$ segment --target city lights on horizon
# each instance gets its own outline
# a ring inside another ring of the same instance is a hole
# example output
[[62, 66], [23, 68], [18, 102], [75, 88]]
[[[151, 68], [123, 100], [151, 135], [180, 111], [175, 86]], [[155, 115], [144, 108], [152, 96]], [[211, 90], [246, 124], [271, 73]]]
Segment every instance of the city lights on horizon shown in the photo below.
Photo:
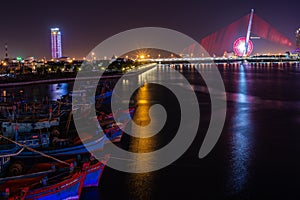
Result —
[[[107, 58], [109, 58], [113, 56], [113, 55], [109, 56], [105, 55], [93, 55], [96, 53], [92, 52], [90, 58], [87, 56], [64, 56], [62, 52], [62, 41], [60, 28], [56, 27], [52, 27], [54, 28], [50, 28], [51, 32], [51, 58], [49, 59], [55, 60], [59, 60], [59, 58], [64, 58], [68, 57], [72, 59], [73, 60], [98, 60], [96, 59], [103, 60], [101, 59], [107, 60]], [[148, 59], [153, 58], [170, 57], [174, 57], [173, 53], [169, 54], [169, 56], [163, 56], [162, 54], [158, 53], [153, 53], [146, 50], [137, 50], [135, 56], [129, 54], [129, 53], [123, 58], [132, 59]], [[279, 49], [267, 49], [267, 47], [263, 53], [263, 51], [259, 52], [254, 52], [250, 55], [265, 54], [283, 54], [289, 51], [295, 51], [293, 50], [289, 50], [283, 51]], [[300, 28], [294, 32], [296, 36], [296, 41], [295, 43], [298, 48], [300, 47]], [[36, 60], [46, 60], [47, 56], [43, 56], [40, 58]], [[189, 57], [192, 57], [197, 56], [192, 53], [189, 53]], [[256, 37], [252, 38], [252, 37], [249, 39], [263, 39], [260, 37]], [[211, 53], [211, 57], [212, 57], [219, 54], [213, 53]], [[234, 48], [231, 51], [236, 53], [237, 56], [237, 54]], [[5, 46], [6, 46], [7, 49], [7, 43]], [[242, 47], [241, 45], [238, 47]], [[288, 45], [291, 46], [291, 44]], [[247, 55], [248, 56], [251, 54]], [[24, 57], [26, 56], [21, 56]]]

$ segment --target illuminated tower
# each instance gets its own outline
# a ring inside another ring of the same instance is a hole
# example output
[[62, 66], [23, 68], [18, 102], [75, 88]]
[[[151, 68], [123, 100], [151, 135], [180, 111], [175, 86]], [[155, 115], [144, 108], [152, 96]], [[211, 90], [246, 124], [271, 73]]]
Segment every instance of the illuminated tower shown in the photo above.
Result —
[[300, 28], [296, 31], [295, 35], [296, 33], [296, 45], [299, 49], [300, 47]]
[[62, 57], [62, 52], [61, 37], [61, 33], [59, 29], [60, 28], [51, 28], [51, 52], [52, 58], [58, 58]]

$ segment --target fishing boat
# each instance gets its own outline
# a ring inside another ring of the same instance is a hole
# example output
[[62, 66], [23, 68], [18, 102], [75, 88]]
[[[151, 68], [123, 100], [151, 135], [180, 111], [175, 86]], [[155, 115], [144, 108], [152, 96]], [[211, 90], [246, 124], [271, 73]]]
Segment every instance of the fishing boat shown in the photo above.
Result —
[[7, 170], [11, 163], [11, 157], [15, 156], [21, 153], [25, 148], [21, 148], [21, 150], [17, 145], [13, 144], [1, 144], [0, 147], [0, 153], [1, 151], [0, 158], [0, 176], [2, 176]]
[[45, 184], [49, 184], [49, 186], [44, 186], [44, 185], [39, 188], [34, 189], [30, 190], [26, 193], [25, 198], [27, 200], [34, 200], [38, 199], [42, 200], [50, 199], [48, 200], [59, 199], [79, 199], [82, 189], [84, 180], [86, 175], [86, 171], [84, 170], [80, 172], [78, 172], [69, 177], [63, 179], [66, 179], [62, 181], [58, 183], [57, 184], [57, 180], [53, 183], [50, 182]]
[[124, 133], [124, 131], [123, 131], [133, 116], [136, 109], [135, 107], [131, 107], [131, 108], [124, 110], [118, 111], [117, 116], [118, 119], [116, 120], [119, 122], [115, 122], [113, 115], [114, 114], [104, 115], [106, 114], [99, 115], [99, 122], [101, 126], [104, 130], [106, 135], [111, 142], [120, 142], [122, 137]]
[[[85, 154], [76, 158], [74, 157], [67, 160], [54, 163], [41, 163], [33, 165], [31, 172], [23, 175], [3, 178], [0, 178], [0, 185], [1, 199], [72, 199], [79, 199], [83, 187], [89, 187], [98, 186], [106, 163], [110, 156], [105, 154], [101, 162], [97, 160], [90, 154]], [[70, 164], [69, 167], [64, 167], [63, 164]]]
[[48, 170], [16, 176], [3, 178], [0, 179], [0, 189], [2, 197], [3, 198], [9, 199], [13, 197], [20, 197], [20, 191], [27, 191], [22, 193], [21, 199], [59, 199], [74, 198], [78, 199], [80, 195], [83, 184], [86, 174], [86, 168], [89, 164], [84, 165], [81, 170], [75, 168], [72, 162], [69, 167], [61, 168], [54, 169], [53, 167]]
[[[80, 154], [84, 154], [90, 152], [98, 152], [103, 150], [105, 142], [108, 138], [104, 136], [96, 135], [90, 138], [83, 142], [79, 138], [76, 143], [71, 144], [67, 146], [62, 146], [58, 147], [52, 146], [42, 145], [40, 136], [27, 140], [18, 142], [4, 136], [0, 135], [1, 140], [4, 140], [11, 143], [4, 146], [5, 145], [0, 145], [4, 149], [0, 152], [3, 157], [3, 163], [1, 168], [7, 168], [8, 173], [14, 175], [19, 175], [23, 173], [25, 169], [25, 166], [31, 162], [35, 162], [44, 157], [53, 157], [61, 159], [79, 155]], [[47, 137], [41, 139], [43, 139], [47, 141]], [[36, 135], [31, 135], [33, 137]]]
[[1, 123], [1, 131], [3, 135], [10, 138], [14, 138], [16, 130], [20, 133], [29, 133], [35, 130], [46, 129], [52, 130], [50, 129], [53, 127], [58, 127], [60, 123], [60, 118], [58, 117], [56, 117], [49, 120], [48, 118], [46, 119], [42, 119], [34, 121], [19, 121], [15, 122], [7, 121]]
[[96, 159], [94, 157], [90, 163], [90, 165], [87, 169], [86, 176], [83, 184], [83, 188], [92, 187], [98, 187], [100, 182], [100, 179], [102, 175], [107, 162], [109, 158], [109, 156], [107, 153], [101, 161], [99, 161]]
[[34, 130], [42, 129], [46, 129], [50, 130], [60, 125], [60, 118], [64, 112], [59, 109], [59, 104], [55, 102], [50, 102], [42, 103], [44, 102], [28, 104], [23, 105], [21, 102], [16, 102], [9, 106], [5, 109], [0, 110], [1, 115], [0, 116], [0, 130], [3, 136], [11, 138], [15, 138], [16, 131], [19, 133], [29, 133]]
[[0, 135], [0, 138], [7, 138], [5, 139], [18, 147], [10, 150], [11, 154], [16, 152], [22, 149], [22, 151], [10, 159], [10, 163], [8, 166], [10, 173], [15, 175], [20, 174], [24, 171], [24, 167], [26, 166], [26, 162], [31, 161], [34, 159], [39, 159], [46, 155], [49, 156], [53, 156], [60, 159], [71, 156], [75, 156], [79, 154], [83, 154], [89, 152], [98, 152], [103, 150], [105, 144], [109, 142], [120, 142], [125, 128], [130, 118], [134, 113], [135, 108], [130, 108], [129, 110], [119, 111], [122, 114], [117, 118], [122, 122], [116, 123], [113, 119], [113, 115], [111, 114], [105, 119], [96, 120], [98, 127], [97, 131], [93, 133], [88, 133], [84, 132], [80, 133], [80, 137], [76, 134], [70, 134], [70, 136], [65, 138], [54, 137], [52, 133], [48, 133], [46, 129], [26, 134], [19, 134], [17, 141], [8, 138]]

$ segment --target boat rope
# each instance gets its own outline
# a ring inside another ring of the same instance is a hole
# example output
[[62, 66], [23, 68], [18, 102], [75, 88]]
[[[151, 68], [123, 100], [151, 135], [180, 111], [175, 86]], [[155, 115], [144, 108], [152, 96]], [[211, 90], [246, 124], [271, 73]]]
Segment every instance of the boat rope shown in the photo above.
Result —
[[21, 149], [16, 153], [12, 154], [0, 155], [0, 158], [6, 157], [10, 157], [18, 155], [26, 148], [24, 147]]
[[70, 166], [70, 164], [61, 160], [58, 159], [52, 156], [46, 154], [42, 152], [36, 150], [27, 146], [17, 142], [6, 137], [2, 135], [0, 135], [0, 139], [1, 138], [5, 139], [17, 145], [25, 148], [29, 150], [30, 151], [37, 153], [43, 156], [54, 160], [60, 163], [65, 164], [69, 166]]
[[[137, 161], [137, 159], [133, 159], [123, 158], [111, 156], [109, 158], [120, 160], [129, 161]], [[104, 158], [104, 157], [103, 156], [103, 158]]]
[[34, 173], [28, 174], [23, 175], [15, 176], [0, 178], [0, 182], [12, 180], [16, 180], [20, 178], [30, 178], [43, 175], [46, 175], [52, 172], [55, 172], [55, 170], [46, 170], [48, 171], [43, 171]]

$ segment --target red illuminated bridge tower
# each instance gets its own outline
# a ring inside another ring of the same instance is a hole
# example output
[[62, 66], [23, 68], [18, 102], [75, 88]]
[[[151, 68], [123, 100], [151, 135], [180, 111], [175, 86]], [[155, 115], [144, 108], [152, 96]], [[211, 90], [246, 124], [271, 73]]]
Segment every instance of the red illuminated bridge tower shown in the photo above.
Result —
[[[265, 20], [259, 17], [252, 8], [250, 13], [244, 16], [233, 22], [227, 26], [216, 31], [208, 35], [200, 40], [201, 46], [211, 55], [222, 56], [226, 52], [232, 52], [232, 49], [237, 56], [249, 56], [253, 50], [253, 53], [267, 53], [266, 50], [274, 49], [274, 53], [277, 52], [285, 52], [292, 47], [293, 42], [269, 23]], [[203, 53], [201, 48], [198, 48], [197, 44], [191, 44], [182, 51], [182, 54], [192, 55], [201, 57], [202, 53]], [[251, 39], [261, 39], [257, 43], [257, 48], [253, 49], [253, 45]], [[234, 48], [231, 48], [234, 43]]]
[[251, 30], [253, 17], [254, 9], [251, 9], [251, 12], [248, 27], [246, 37], [241, 37], [239, 38], [234, 42], [233, 49], [235, 53], [235, 55], [240, 56], [248, 56], [252, 53], [253, 49], [253, 44], [251, 40], [250, 39]]

